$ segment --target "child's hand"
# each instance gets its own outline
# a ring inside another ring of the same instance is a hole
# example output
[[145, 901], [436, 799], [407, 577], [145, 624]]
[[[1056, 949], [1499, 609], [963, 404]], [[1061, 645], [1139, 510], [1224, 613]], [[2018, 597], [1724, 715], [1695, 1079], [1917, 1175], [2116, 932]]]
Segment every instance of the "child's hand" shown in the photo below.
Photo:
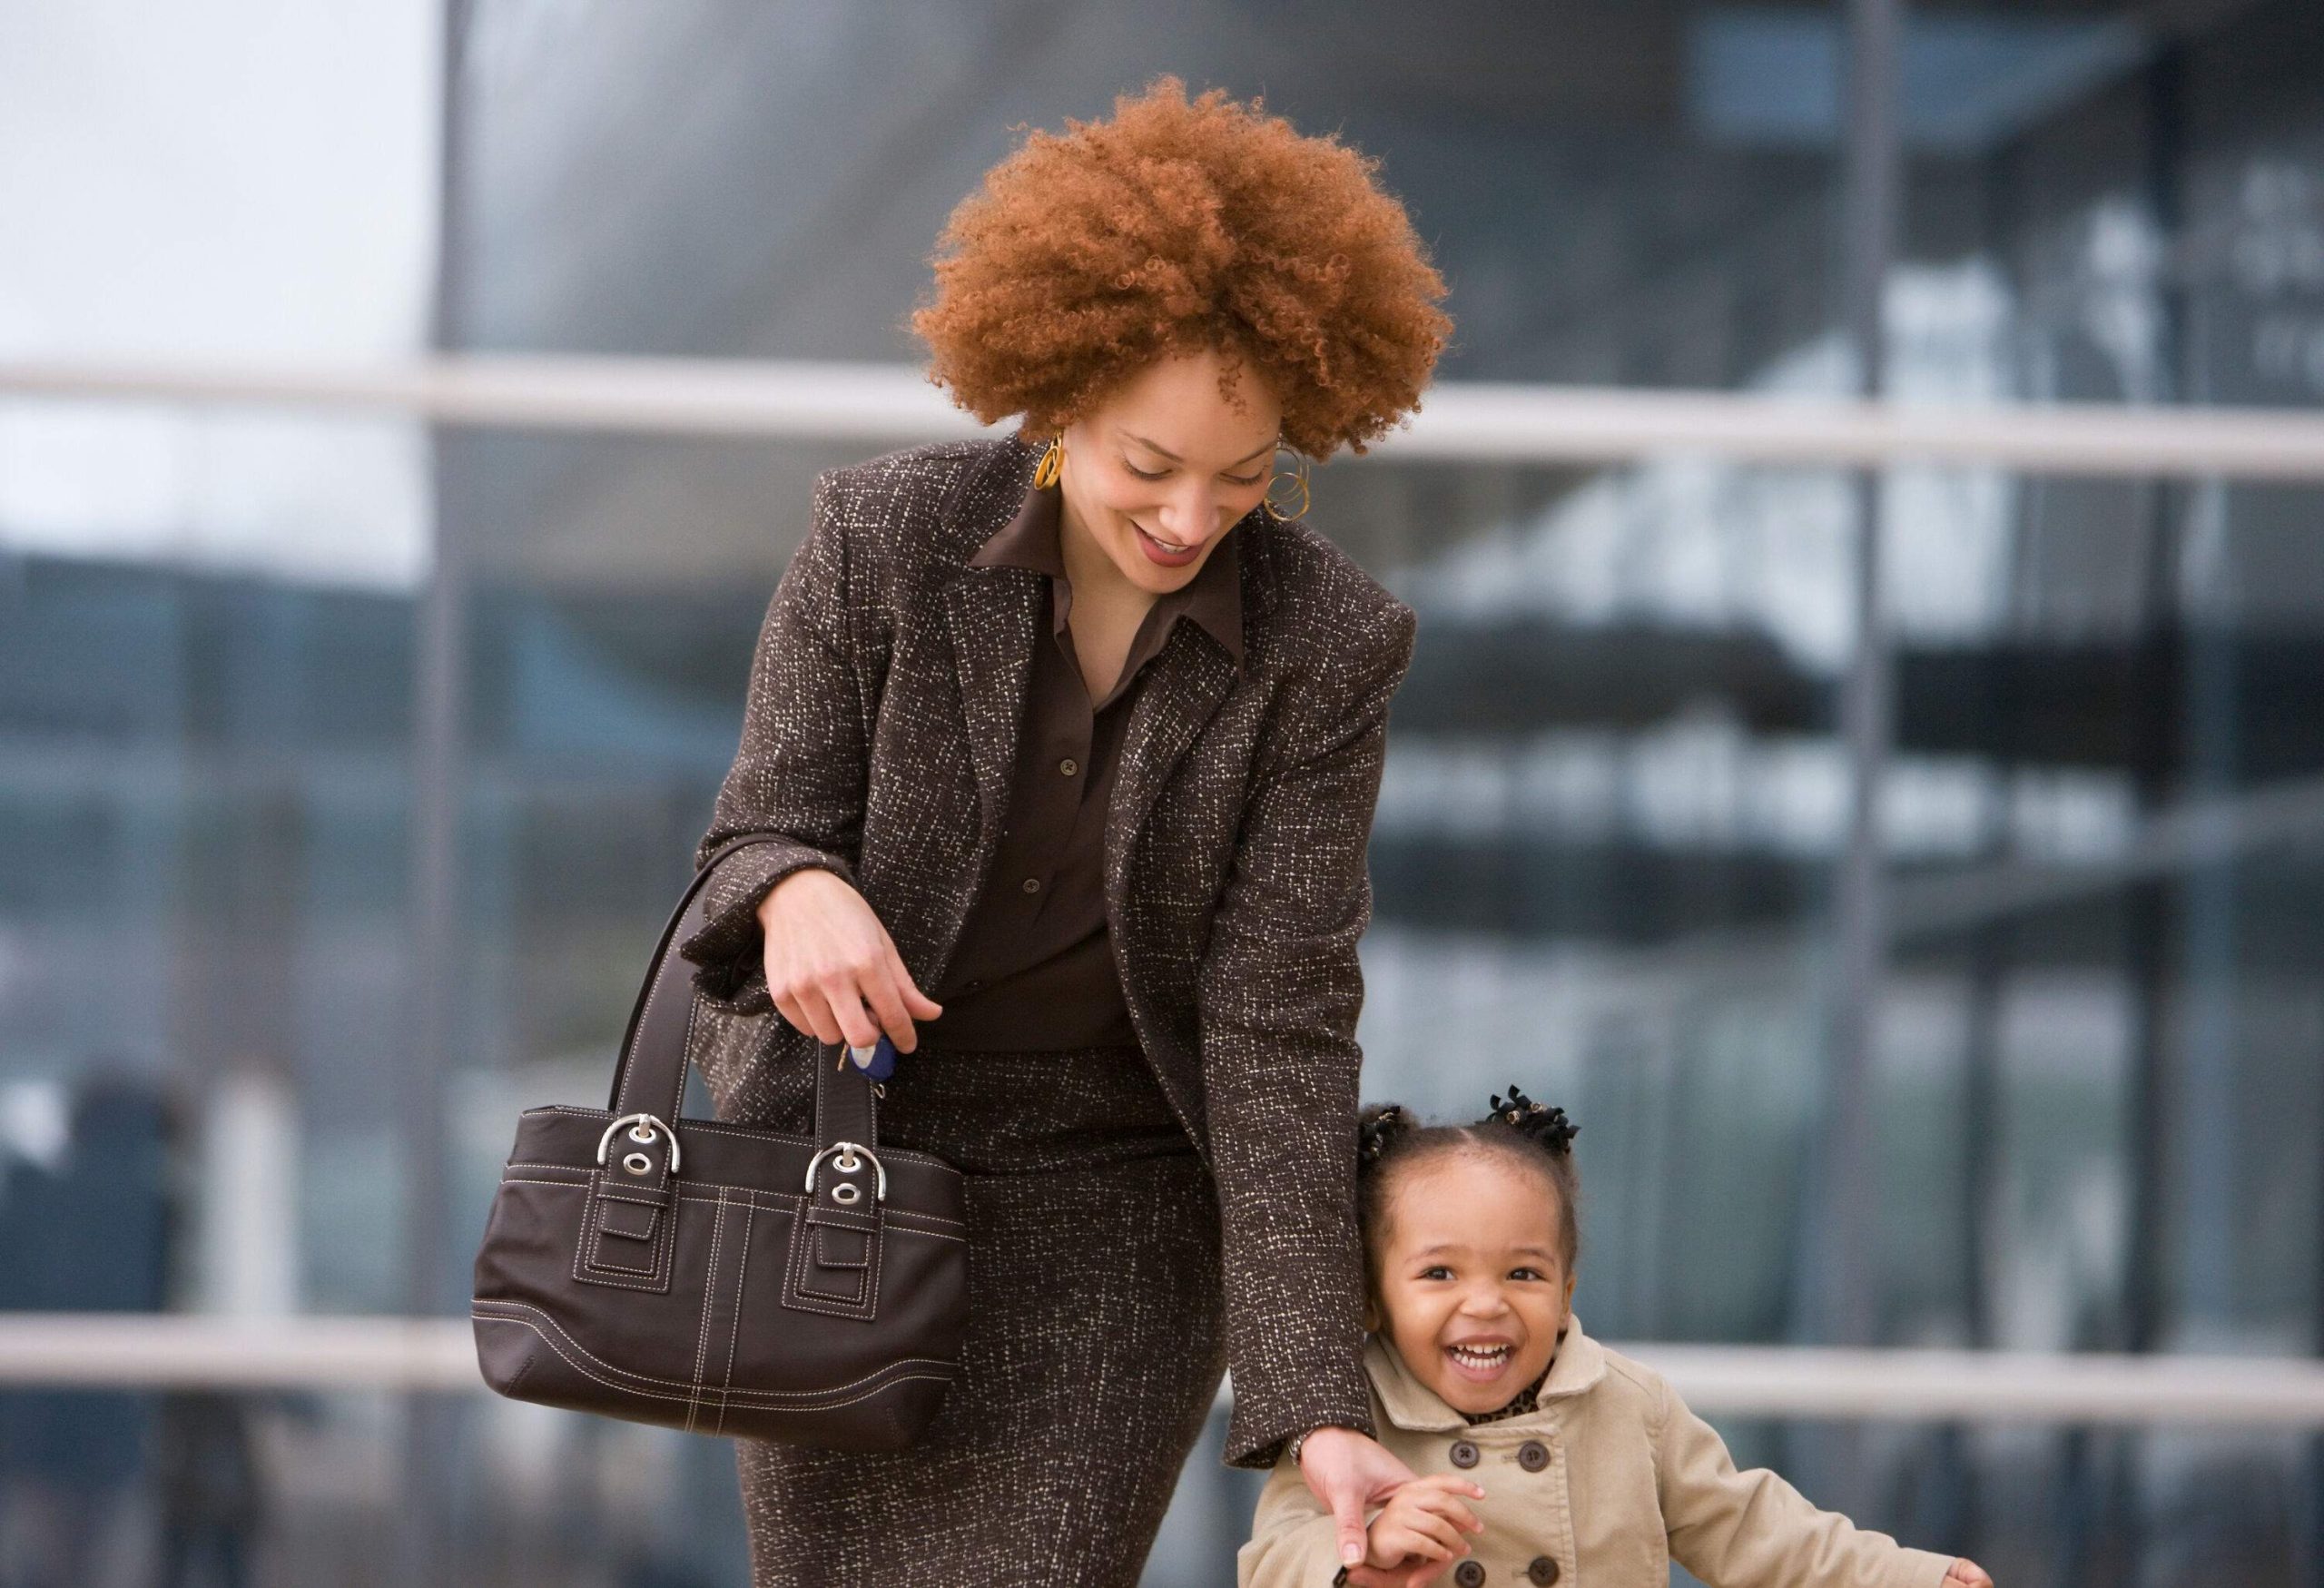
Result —
[[1994, 1588], [1994, 1580], [1984, 1569], [1965, 1558], [1955, 1558], [1944, 1581], [1948, 1584], [1961, 1584], [1967, 1588]]
[[1400, 1485], [1368, 1525], [1365, 1564], [1378, 1570], [1390, 1570], [1419, 1563], [1449, 1563], [1470, 1553], [1462, 1534], [1481, 1533], [1484, 1527], [1461, 1496], [1482, 1499], [1483, 1490], [1464, 1477], [1433, 1474]]

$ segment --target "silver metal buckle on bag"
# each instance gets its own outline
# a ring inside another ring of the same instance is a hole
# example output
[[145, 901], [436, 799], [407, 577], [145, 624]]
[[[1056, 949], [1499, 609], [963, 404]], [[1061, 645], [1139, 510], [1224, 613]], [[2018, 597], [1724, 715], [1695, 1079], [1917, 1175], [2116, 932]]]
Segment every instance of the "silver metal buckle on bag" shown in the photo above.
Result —
[[[843, 1173], [854, 1173], [868, 1159], [876, 1171], [876, 1200], [884, 1203], [887, 1192], [884, 1167], [871, 1149], [855, 1143], [842, 1140], [818, 1150], [810, 1163], [805, 1177], [805, 1190], [811, 1198], [814, 1195], [817, 1172], [823, 1159], [832, 1156], [833, 1167]], [[851, 1206], [860, 1198], [860, 1189], [852, 1184], [843, 1184], [834, 1189], [833, 1200], [842, 1206]]]
[[[675, 1132], [666, 1123], [650, 1113], [640, 1112], [623, 1116], [611, 1122], [601, 1136], [596, 1153], [596, 1162], [602, 1169], [606, 1163], [609, 1147], [615, 1131], [625, 1125], [630, 1125], [629, 1139], [642, 1145], [651, 1145], [656, 1139], [655, 1130], [669, 1142], [669, 1172], [675, 1176], [680, 1169], [680, 1146]], [[621, 1164], [629, 1174], [642, 1176], [651, 1173], [655, 1166], [652, 1159], [644, 1153], [635, 1151], [625, 1154]]]

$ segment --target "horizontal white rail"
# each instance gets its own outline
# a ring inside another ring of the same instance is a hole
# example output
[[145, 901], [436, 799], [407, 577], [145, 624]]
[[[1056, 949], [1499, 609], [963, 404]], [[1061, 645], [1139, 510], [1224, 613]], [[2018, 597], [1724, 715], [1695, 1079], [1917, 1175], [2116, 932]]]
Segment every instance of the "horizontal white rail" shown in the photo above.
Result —
[[1732, 1416], [2001, 1423], [2138, 1425], [2195, 1424], [2283, 1427], [2324, 1427], [2324, 1364], [2301, 1359], [1699, 1346], [1644, 1344], [1623, 1348], [1663, 1373], [1696, 1410]]
[[[1692, 1406], [1709, 1415], [1792, 1418], [2099, 1425], [2199, 1425], [2324, 1429], [2324, 1364], [2305, 1359], [2102, 1356], [1640, 1344], [1621, 1348], [1665, 1373]], [[469, 1326], [465, 1320], [315, 1317], [276, 1320], [23, 1313], [0, 1316], [0, 1385], [299, 1390], [481, 1391]]]
[[202, 1316], [0, 1313], [0, 1384], [151, 1388], [468, 1390], [482, 1388], [469, 1323], [464, 1320], [350, 1317], [245, 1318]]
[[[2324, 481], [2324, 413], [2293, 409], [2149, 408], [2092, 404], [1931, 407], [1718, 392], [1472, 383], [1433, 387], [1419, 415], [1377, 450], [1389, 459], [1592, 464], [1689, 452], [1783, 466], [1868, 466], [1908, 462], [1994, 466], [2029, 473]], [[0, 359], [0, 396], [256, 406], [391, 414], [456, 425], [900, 443], [979, 432], [911, 365], [466, 354], [369, 368], [220, 362]]]

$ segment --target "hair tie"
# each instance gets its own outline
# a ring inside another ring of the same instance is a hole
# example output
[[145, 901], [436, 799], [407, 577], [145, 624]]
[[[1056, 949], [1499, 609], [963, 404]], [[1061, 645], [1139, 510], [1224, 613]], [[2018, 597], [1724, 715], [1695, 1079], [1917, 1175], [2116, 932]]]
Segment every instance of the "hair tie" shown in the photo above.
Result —
[[1379, 1105], [1364, 1110], [1359, 1118], [1358, 1142], [1359, 1169], [1368, 1169], [1374, 1165], [1398, 1137], [1419, 1124], [1416, 1116], [1401, 1105]]
[[1555, 1156], [1566, 1156], [1579, 1129], [1561, 1108], [1544, 1105], [1528, 1099], [1512, 1082], [1505, 1100], [1500, 1094], [1492, 1094], [1488, 1119], [1511, 1128]]

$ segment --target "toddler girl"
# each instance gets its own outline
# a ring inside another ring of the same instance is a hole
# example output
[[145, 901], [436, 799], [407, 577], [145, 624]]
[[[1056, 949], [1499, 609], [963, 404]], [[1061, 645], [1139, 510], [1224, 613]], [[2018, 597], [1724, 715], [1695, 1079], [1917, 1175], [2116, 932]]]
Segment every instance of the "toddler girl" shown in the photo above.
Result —
[[1472, 1127], [1426, 1127], [1398, 1106], [1365, 1110], [1359, 1145], [1359, 1193], [1369, 1275], [1366, 1361], [1379, 1440], [1415, 1472], [1370, 1520], [1364, 1563], [1343, 1567], [1334, 1519], [1313, 1496], [1287, 1453], [1267, 1482], [1238, 1565], [1241, 1588], [1316, 1588], [1334, 1583], [1409, 1585], [1433, 1581], [1449, 1567], [1458, 1587], [1568, 1582], [1591, 1588], [1666, 1588], [1672, 1559], [1713, 1588], [1991, 1588], [1991, 1578], [1974, 1563], [1915, 1551], [1814, 1506], [1772, 1471], [1738, 1471], [1718, 1434], [1690, 1412], [1657, 1373], [1590, 1339], [1569, 1309], [1579, 1244], [1571, 1123], [1513, 1089]]

